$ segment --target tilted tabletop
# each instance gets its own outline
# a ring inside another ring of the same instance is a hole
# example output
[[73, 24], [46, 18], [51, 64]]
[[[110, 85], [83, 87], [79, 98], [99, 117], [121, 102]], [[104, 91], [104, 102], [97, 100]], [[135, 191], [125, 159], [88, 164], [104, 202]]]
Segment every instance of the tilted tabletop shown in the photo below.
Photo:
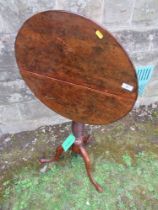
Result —
[[47, 11], [36, 14], [27, 20], [20, 29], [16, 38], [15, 49], [17, 63], [23, 78], [36, 97], [51, 109], [63, 116], [77, 122], [92, 124], [109, 124], [125, 116], [132, 108], [137, 98], [137, 77], [133, 66], [127, 54], [122, 47], [109, 32], [94, 22], [82, 16], [68, 12], [62, 11]]

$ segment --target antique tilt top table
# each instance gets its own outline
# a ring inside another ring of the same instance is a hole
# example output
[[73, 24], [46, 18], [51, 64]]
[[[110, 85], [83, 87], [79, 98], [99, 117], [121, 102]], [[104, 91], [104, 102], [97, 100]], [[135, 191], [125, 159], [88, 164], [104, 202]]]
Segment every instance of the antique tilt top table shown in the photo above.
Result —
[[[63, 116], [72, 120], [72, 132], [75, 137], [75, 141], [71, 146], [72, 151], [82, 156], [85, 162], [87, 173], [91, 182], [99, 192], [103, 191], [102, 187], [92, 178], [90, 167], [90, 160], [84, 146], [91, 140], [90, 136], [84, 136], [84, 124], [100, 125], [114, 122], [126, 115], [132, 108], [137, 98], [137, 77], [133, 66], [126, 52], [113, 36], [106, 30], [91, 20], [79, 15], [64, 11], [51, 10], [36, 14], [24, 22], [17, 35], [15, 44], [16, 60], [22, 76], [26, 83], [38, 99], [51, 109]], [[62, 145], [57, 147], [55, 156], [50, 159], [41, 159], [40, 162], [43, 163], [57, 161], [64, 150]]]

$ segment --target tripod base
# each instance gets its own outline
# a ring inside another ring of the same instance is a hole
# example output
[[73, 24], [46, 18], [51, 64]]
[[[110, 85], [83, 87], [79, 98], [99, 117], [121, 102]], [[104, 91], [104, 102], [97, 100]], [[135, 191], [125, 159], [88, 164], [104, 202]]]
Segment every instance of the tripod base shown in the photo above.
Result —
[[[72, 132], [75, 137], [76, 138], [74, 143], [73, 144], [70, 149], [75, 153], [81, 155], [85, 163], [86, 170], [90, 181], [94, 186], [98, 192], [103, 192], [103, 190], [101, 186], [96, 182], [92, 176], [91, 171], [91, 165], [89, 157], [87, 152], [84, 147], [85, 145], [91, 141], [91, 137], [88, 135], [89, 136], [85, 136], [83, 135], [84, 131], [84, 124], [78, 123], [73, 121], [72, 124]], [[54, 162], [59, 160], [61, 155], [64, 151], [64, 150], [62, 147], [62, 145], [59, 145], [56, 150], [56, 152], [55, 156], [50, 159], [40, 159], [40, 163], [47, 163]]]

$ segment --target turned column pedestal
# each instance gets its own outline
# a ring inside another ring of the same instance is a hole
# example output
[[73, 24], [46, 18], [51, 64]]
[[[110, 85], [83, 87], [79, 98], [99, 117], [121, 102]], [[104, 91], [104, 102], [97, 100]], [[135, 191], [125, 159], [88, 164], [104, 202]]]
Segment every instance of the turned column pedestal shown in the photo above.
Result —
[[[90, 159], [87, 152], [85, 148], [85, 145], [90, 142], [92, 138], [91, 137], [90, 135], [84, 136], [84, 132], [85, 126], [84, 124], [73, 121], [72, 122], [72, 132], [75, 137], [75, 141], [70, 148], [74, 153], [81, 155], [85, 163], [86, 170], [90, 181], [94, 186], [98, 192], [102, 192], [103, 190], [102, 188], [94, 179], [91, 172], [91, 166]], [[48, 163], [57, 161], [59, 160], [61, 155], [64, 151], [64, 150], [62, 146], [63, 145], [59, 145], [56, 150], [56, 154], [49, 159], [40, 159], [40, 163], [45, 164], [43, 163]]]

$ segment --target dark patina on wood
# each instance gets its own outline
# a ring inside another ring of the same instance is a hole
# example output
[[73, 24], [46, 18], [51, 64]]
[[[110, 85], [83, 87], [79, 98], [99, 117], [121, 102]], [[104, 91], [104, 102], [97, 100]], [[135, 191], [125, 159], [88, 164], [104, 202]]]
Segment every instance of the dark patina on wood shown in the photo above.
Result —
[[[75, 141], [71, 148], [72, 151], [82, 156], [84, 160], [88, 176], [91, 182], [99, 193], [103, 191], [102, 187], [94, 180], [91, 174], [91, 170], [90, 160], [84, 146], [91, 140], [90, 136], [84, 136], [84, 123], [91, 124], [106, 124], [111, 123], [123, 117], [132, 109], [137, 97], [137, 77], [133, 66], [127, 54], [122, 47], [110, 33], [94, 22], [84, 17], [71, 13], [63, 11], [46, 11], [35, 15], [26, 21], [21, 28], [17, 36], [15, 44], [16, 60], [22, 76], [30, 88], [37, 98], [54, 111], [72, 120], [72, 132], [75, 137]], [[41, 163], [53, 162], [59, 160], [60, 156], [64, 151], [61, 145], [57, 148], [55, 156], [50, 159], [40, 159]]]
[[[27, 84], [37, 97], [45, 104], [56, 112], [67, 118], [78, 122], [90, 124], [106, 124], [114, 122], [127, 114], [132, 108], [137, 97], [137, 80], [134, 68], [126, 53], [120, 45], [112, 35], [104, 29], [92, 21], [88, 19], [78, 15], [62, 11], [46, 11], [35, 15], [29, 19], [24, 23], [17, 36], [15, 45], [16, 51], [16, 59], [22, 75]], [[132, 92], [122, 88], [123, 82], [133, 87]], [[102, 40], [95, 34], [98, 30], [103, 36]]]

